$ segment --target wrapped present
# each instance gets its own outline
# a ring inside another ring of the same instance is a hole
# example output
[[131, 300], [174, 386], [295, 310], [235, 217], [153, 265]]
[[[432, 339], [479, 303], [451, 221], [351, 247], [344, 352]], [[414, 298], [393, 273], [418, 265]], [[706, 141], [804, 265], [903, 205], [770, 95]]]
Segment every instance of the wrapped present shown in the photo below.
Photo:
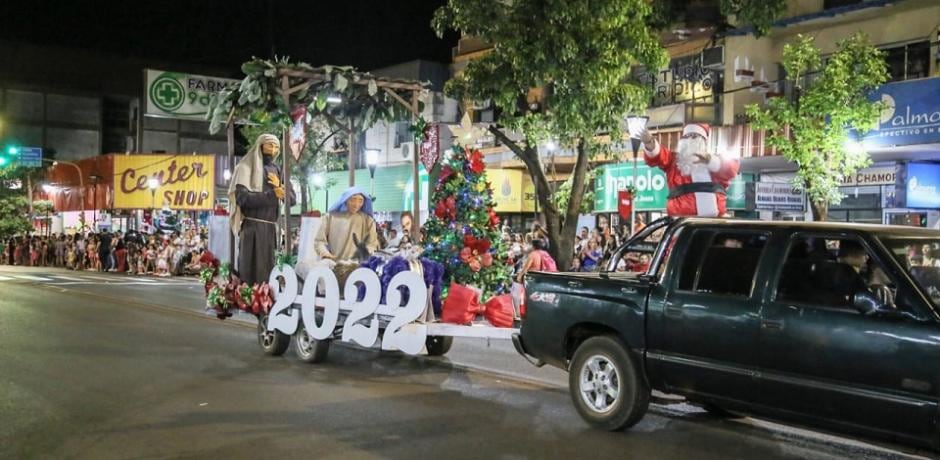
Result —
[[470, 287], [456, 283], [451, 283], [448, 294], [444, 301], [441, 316], [441, 321], [448, 323], [461, 324], [470, 324], [480, 311], [480, 306], [478, 302], [478, 292], [474, 289]]
[[484, 317], [490, 324], [496, 327], [508, 328], [513, 326], [514, 318], [514, 312], [512, 296], [508, 294], [493, 296], [485, 304]]

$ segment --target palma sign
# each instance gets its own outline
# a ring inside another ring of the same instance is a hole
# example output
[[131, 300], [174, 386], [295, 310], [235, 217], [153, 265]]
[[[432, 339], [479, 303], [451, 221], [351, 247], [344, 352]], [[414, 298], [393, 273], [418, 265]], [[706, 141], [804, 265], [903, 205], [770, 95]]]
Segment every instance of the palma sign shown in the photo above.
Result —
[[236, 80], [149, 69], [145, 71], [146, 115], [151, 116], [204, 121], [210, 104], [220, 91], [241, 84]]

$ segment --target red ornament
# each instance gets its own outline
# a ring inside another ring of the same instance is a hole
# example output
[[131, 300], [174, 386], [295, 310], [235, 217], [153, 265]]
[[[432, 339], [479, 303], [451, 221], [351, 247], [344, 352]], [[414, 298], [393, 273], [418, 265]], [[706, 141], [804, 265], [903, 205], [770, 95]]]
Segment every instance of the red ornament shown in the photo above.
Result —
[[482, 264], [484, 267], [488, 267], [492, 265], [493, 261], [493, 257], [491, 253], [487, 252], [482, 255], [481, 260]]
[[466, 263], [471, 259], [472, 255], [472, 249], [468, 247], [464, 247], [460, 252], [460, 259], [465, 263]]
[[488, 211], [489, 221], [490, 227], [494, 227], [498, 226], [500, 220], [499, 219], [493, 208], [489, 208]]
[[468, 158], [470, 162], [470, 169], [473, 173], [477, 174], [481, 174], [485, 169], [485, 163], [483, 159], [483, 154], [478, 150], [473, 150], [468, 154]]
[[481, 262], [480, 262], [479, 258], [472, 258], [468, 263], [468, 264], [470, 268], [473, 272], [478, 272], [481, 270], [482, 266]]
[[267, 314], [273, 304], [273, 298], [269, 283], [258, 283], [253, 286], [253, 292], [251, 308], [251, 312], [257, 315]]

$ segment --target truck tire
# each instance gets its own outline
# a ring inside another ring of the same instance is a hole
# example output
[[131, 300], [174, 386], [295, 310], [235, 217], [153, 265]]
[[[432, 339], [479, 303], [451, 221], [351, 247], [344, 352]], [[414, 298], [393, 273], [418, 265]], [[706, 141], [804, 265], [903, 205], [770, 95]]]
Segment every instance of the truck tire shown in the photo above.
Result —
[[319, 363], [325, 361], [331, 345], [332, 340], [316, 340], [307, 335], [304, 325], [300, 324], [294, 338], [294, 346], [297, 357], [302, 361], [308, 363]]
[[271, 356], [281, 356], [286, 352], [290, 344], [290, 336], [279, 331], [267, 331], [268, 315], [259, 316], [257, 329], [259, 345], [264, 353]]
[[641, 420], [647, 410], [651, 393], [649, 387], [638, 366], [631, 357], [622, 342], [611, 336], [597, 336], [585, 340], [575, 351], [569, 371], [569, 391], [575, 407], [584, 420], [595, 427], [610, 431], [617, 431], [632, 426]]
[[426, 341], [426, 347], [428, 356], [443, 356], [449, 351], [453, 343], [453, 336], [427, 336]]

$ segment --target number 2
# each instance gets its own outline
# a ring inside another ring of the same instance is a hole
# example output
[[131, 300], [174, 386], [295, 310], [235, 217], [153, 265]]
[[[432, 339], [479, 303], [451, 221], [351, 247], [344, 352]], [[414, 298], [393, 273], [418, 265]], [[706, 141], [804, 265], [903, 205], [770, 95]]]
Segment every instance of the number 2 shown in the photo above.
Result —
[[[381, 285], [376, 273], [367, 268], [359, 268], [351, 273], [347, 279], [344, 290], [344, 299], [352, 308], [345, 321], [342, 337], [342, 341], [352, 341], [369, 348], [374, 345], [377, 339], [379, 330], [379, 320], [374, 316], [380, 300]], [[365, 295], [362, 301], [358, 301], [359, 283], [364, 287]], [[371, 317], [370, 327], [359, 322]]]
[[[298, 325], [298, 316], [294, 314], [290, 314], [290, 310], [297, 295], [298, 285], [297, 276], [293, 268], [287, 264], [281, 268], [275, 267], [270, 274], [268, 282], [271, 288], [275, 301], [270, 311], [267, 325], [268, 331], [272, 331], [277, 330], [285, 334], [291, 335], [295, 333]], [[285, 281], [283, 290], [281, 290], [281, 284], [278, 277], [283, 277]]]
[[[420, 353], [425, 345], [427, 334], [427, 324], [416, 324], [406, 329], [403, 327], [415, 321], [424, 314], [427, 307], [427, 288], [421, 275], [412, 271], [403, 271], [393, 277], [386, 292], [386, 303], [394, 310], [394, 317], [389, 323], [383, 336], [382, 349], [387, 350], [393, 350], [397, 349], [412, 355]], [[407, 305], [400, 307], [402, 294], [399, 287], [406, 287], [409, 293], [409, 300]]]

